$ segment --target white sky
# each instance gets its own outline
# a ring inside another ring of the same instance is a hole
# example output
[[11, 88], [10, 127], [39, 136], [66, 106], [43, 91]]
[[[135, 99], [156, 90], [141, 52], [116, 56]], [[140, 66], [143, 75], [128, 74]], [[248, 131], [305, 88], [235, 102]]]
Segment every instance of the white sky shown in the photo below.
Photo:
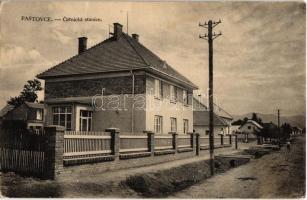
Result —
[[[236, 2], [232, 3], [220, 2], [208, 2], [144, 3], [138, 2], [128, 3], [72, 1], [60, 2], [17, 2], [11, 1], [3, 4], [1, 8], [0, 69], [0, 107], [3, 107], [10, 96], [17, 96], [27, 80], [32, 79], [39, 73], [68, 58], [77, 53], [77, 38], [81, 36], [88, 36], [88, 47], [92, 46], [108, 37], [108, 25], [117, 22], [123, 24], [126, 31], [126, 13], [129, 12], [129, 33], [139, 33], [141, 42], [200, 87], [201, 92], [205, 92], [208, 84], [208, 55], [207, 42], [198, 38], [199, 34], [205, 33], [204, 29], [198, 27], [198, 23], [210, 19], [221, 19], [222, 23], [215, 28], [216, 32], [222, 31], [223, 35], [214, 42], [214, 90], [218, 103], [231, 114], [241, 114], [250, 112], [273, 113], [279, 108], [287, 115], [305, 114], [305, 32], [306, 28], [305, 15], [305, 4], [296, 2]], [[94, 17], [101, 18], [103, 22], [81, 22], [77, 23], [53, 22], [48, 23], [26, 22], [20, 20], [21, 16], [48, 16], [57, 18], [68, 17]]]

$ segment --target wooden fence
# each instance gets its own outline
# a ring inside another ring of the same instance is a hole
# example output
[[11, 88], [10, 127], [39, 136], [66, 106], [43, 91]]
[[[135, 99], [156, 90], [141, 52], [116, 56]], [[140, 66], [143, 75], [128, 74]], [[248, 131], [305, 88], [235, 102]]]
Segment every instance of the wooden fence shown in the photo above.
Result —
[[75, 131], [66, 131], [64, 135], [64, 153], [63, 157], [64, 161], [80, 159], [80, 158], [84, 158], [101, 156], [110, 155], [112, 151], [111, 150], [111, 138], [110, 133], [102, 132], [95, 132]]
[[154, 139], [155, 145], [155, 150], [167, 150], [172, 149], [174, 148], [173, 139], [173, 135], [167, 134], [169, 135], [163, 134], [156, 134], [154, 138], [155, 140]]
[[[114, 129], [109, 129], [103, 132], [64, 131], [64, 127], [48, 127], [43, 131], [39, 132], [17, 131], [0, 131], [0, 171], [12, 171], [33, 176], [44, 177], [54, 177], [61, 168], [62, 167], [54, 167], [61, 162], [63, 167], [70, 165], [74, 165], [105, 161], [112, 161], [142, 157], [182, 153], [190, 151], [192, 155], [199, 155], [197, 151], [208, 149], [209, 145], [209, 137], [205, 136], [198, 136], [194, 133], [188, 134], [178, 134], [174, 133], [168, 134], [155, 134], [151, 132], [133, 134], [121, 134]], [[232, 141], [233, 145], [237, 143], [228, 137], [219, 136], [214, 138], [216, 148], [224, 146]]]
[[126, 153], [143, 152], [147, 152], [149, 151], [148, 142], [148, 136], [146, 135], [120, 135], [120, 153]]
[[0, 135], [0, 171], [12, 171], [17, 172], [21, 174], [43, 177], [45, 173], [46, 169], [45, 163], [47, 143], [47, 137], [43, 131], [37, 132], [30, 132], [26, 130], [15, 130], [1, 130]]
[[180, 135], [182, 134], [178, 135], [178, 137], [177, 142], [179, 150], [181, 148], [192, 148], [193, 141], [192, 141], [193, 139], [191, 134], [187, 135]]
[[200, 136], [200, 146], [203, 147], [209, 146], [209, 136]]

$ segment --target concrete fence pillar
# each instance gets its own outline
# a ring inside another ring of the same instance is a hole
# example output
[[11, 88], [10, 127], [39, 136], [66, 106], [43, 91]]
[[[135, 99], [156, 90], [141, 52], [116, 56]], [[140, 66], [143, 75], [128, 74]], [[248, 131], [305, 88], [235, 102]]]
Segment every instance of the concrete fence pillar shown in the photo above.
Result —
[[196, 134], [194, 132], [190, 132], [187, 134], [190, 134], [191, 147], [192, 147], [194, 153], [196, 154]]
[[224, 135], [221, 134], [220, 136], [221, 138], [221, 145], [224, 145]]
[[260, 136], [257, 136], [257, 145], [260, 145], [261, 144], [261, 140], [260, 142], [261, 138]]
[[195, 137], [196, 147], [196, 155], [199, 156], [200, 152], [200, 134], [199, 133], [195, 133]]
[[178, 146], [178, 134], [175, 132], [171, 132], [168, 134], [171, 134], [173, 138], [172, 141], [173, 148], [177, 154]]
[[155, 141], [154, 132], [150, 131], [142, 131], [147, 134], [148, 138], [148, 151], [151, 152], [151, 156], [154, 156], [155, 145]]
[[64, 144], [64, 134], [65, 128], [61, 126], [49, 126], [44, 128], [47, 140], [46, 142], [45, 157], [45, 169], [46, 173], [45, 174], [45, 178], [52, 179], [56, 179], [59, 174], [63, 171], [63, 164]]
[[110, 132], [111, 138], [111, 151], [112, 155], [116, 156], [115, 157], [115, 160], [118, 160], [119, 158], [120, 143], [119, 132], [120, 134], [120, 129], [116, 128], [109, 128], [105, 129], [106, 132]]

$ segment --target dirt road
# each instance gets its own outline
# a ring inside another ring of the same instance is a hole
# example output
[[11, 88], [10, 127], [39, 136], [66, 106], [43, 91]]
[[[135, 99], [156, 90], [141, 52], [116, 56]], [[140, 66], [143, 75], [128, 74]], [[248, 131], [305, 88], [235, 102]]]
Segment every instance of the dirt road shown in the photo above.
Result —
[[285, 147], [279, 151], [266, 155], [259, 159], [251, 161], [249, 164], [233, 169], [225, 173], [217, 175], [215, 177], [208, 179], [203, 182], [176, 193], [169, 197], [174, 198], [297, 198], [305, 196], [305, 140], [304, 136], [296, 137], [289, 153]]

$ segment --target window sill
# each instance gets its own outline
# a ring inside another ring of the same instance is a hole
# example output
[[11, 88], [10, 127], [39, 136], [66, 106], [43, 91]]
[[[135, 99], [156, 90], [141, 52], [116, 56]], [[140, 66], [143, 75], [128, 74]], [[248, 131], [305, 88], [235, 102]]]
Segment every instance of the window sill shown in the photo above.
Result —
[[159, 100], [163, 99], [160, 97], [156, 97], [155, 95], [154, 99]]

